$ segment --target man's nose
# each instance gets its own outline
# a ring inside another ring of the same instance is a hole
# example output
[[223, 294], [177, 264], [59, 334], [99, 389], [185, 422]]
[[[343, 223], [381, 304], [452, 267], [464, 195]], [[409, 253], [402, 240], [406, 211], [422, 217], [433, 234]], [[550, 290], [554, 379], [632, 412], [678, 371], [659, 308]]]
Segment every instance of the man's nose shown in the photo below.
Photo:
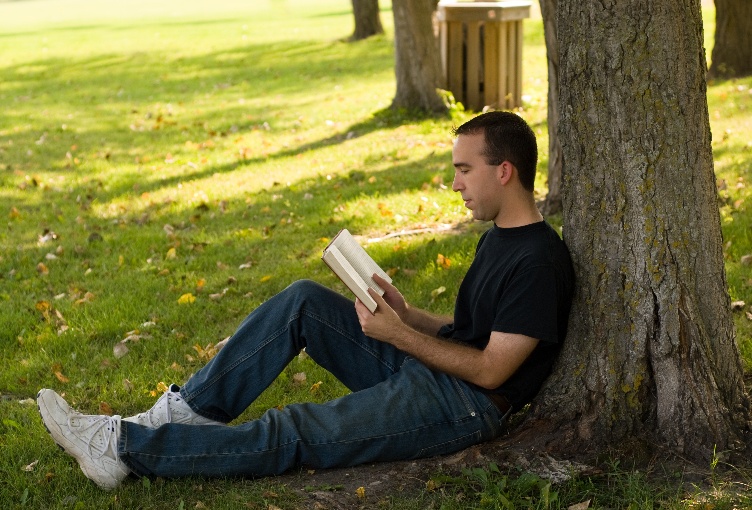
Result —
[[460, 174], [455, 174], [452, 184], [452, 190], [456, 192], [461, 190], [463, 186], [461, 182]]

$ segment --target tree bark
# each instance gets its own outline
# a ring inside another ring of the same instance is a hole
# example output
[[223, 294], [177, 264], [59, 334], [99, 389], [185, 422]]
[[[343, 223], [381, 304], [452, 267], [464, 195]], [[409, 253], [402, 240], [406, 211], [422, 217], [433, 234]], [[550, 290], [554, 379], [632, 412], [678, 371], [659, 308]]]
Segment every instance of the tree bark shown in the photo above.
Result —
[[432, 17], [437, 5], [437, 0], [393, 0], [393, 7], [395, 38], [395, 58], [396, 92], [391, 108], [401, 108], [438, 113], [447, 111], [447, 107], [437, 91], [441, 78], [441, 66], [437, 40], [433, 27]]
[[752, 74], [752, 2], [748, 0], [715, 0], [716, 12], [716, 24], [710, 71], [710, 77], [727, 78], [745, 76]]
[[545, 215], [557, 214], [561, 209], [562, 151], [558, 133], [559, 119], [559, 49], [556, 22], [556, 13], [558, 0], [539, 0], [543, 20], [548, 66], [548, 109], [547, 113], [549, 142], [548, 177], [548, 190], [547, 195], [541, 206], [541, 212]]
[[656, 2], [648, 0], [607, 0], [599, 2], [560, 2], [558, 14], [560, 53], [560, 133], [564, 159], [563, 185], [564, 237], [571, 251], [578, 279], [568, 336], [559, 362], [538, 398], [527, 424], [553, 428], [556, 444], [572, 451], [585, 447], [605, 447], [632, 438], [652, 440], [690, 459], [708, 461], [714, 454], [743, 448], [750, 425], [750, 404], [744, 388], [741, 359], [735, 340], [723, 259], [706, 94], [702, 23], [699, 0]]
[[379, 0], [352, 0], [353, 10], [355, 25], [354, 32], [350, 38], [350, 41], [355, 41], [365, 39], [374, 35], [381, 34], [384, 32], [379, 13]]

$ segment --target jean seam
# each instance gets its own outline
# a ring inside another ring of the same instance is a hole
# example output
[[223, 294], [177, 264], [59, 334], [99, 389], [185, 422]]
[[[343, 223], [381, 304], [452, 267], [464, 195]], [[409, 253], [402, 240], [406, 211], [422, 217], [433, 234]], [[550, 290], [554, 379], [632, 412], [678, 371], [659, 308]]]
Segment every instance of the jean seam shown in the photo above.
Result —
[[[361, 349], [369, 354], [380, 363], [387, 367], [392, 373], [396, 372], [398, 368], [382, 358], [377, 351], [372, 350], [365, 344], [357, 342], [356, 338], [343, 328], [310, 311], [304, 309], [299, 312], [335, 331], [348, 340], [357, 344]], [[289, 328], [289, 321], [287, 326]]]

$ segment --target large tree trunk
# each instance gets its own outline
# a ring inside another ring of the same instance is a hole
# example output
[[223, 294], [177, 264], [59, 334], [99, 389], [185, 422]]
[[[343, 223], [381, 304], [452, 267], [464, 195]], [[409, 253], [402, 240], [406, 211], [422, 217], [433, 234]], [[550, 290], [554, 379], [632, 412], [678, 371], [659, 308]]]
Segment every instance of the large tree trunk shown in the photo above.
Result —
[[350, 38], [351, 41], [361, 40], [384, 32], [379, 13], [379, 0], [352, 0], [353, 10], [355, 25], [354, 33]]
[[576, 448], [612, 445], [629, 438], [649, 438], [689, 458], [707, 460], [715, 453], [739, 449], [749, 428], [749, 402], [744, 389], [742, 364], [735, 341], [724, 267], [706, 95], [702, 24], [699, 0], [656, 2], [648, 0], [610, 0], [601, 2], [563, 2], [559, 4], [561, 140], [564, 151], [564, 236], [573, 255], [578, 283], [568, 336], [560, 361], [540, 396], [527, 424], [556, 427], [557, 445]]
[[752, 0], [715, 0], [716, 12], [716, 25], [710, 72], [710, 76], [723, 78], [744, 76], [752, 74]]
[[434, 33], [432, 17], [437, 5], [437, 0], [393, 0], [393, 7], [395, 38], [395, 58], [396, 92], [391, 107], [422, 110], [430, 112], [442, 112], [448, 109], [437, 91], [441, 78], [441, 66], [437, 40]]
[[543, 20], [548, 66], [548, 110], [547, 114], [549, 142], [548, 179], [548, 192], [540, 210], [546, 215], [555, 214], [561, 210], [562, 152], [558, 131], [559, 119], [559, 49], [556, 25], [556, 13], [558, 0], [539, 0]]

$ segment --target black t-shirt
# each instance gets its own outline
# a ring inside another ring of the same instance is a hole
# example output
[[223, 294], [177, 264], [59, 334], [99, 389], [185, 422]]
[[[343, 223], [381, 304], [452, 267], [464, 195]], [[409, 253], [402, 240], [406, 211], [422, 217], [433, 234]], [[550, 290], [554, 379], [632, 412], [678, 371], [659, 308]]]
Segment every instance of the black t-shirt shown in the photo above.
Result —
[[483, 234], [476, 249], [476, 255], [460, 287], [455, 306], [454, 323], [444, 326], [438, 334], [483, 350], [487, 346], [492, 331], [525, 335], [539, 340], [538, 345], [519, 369], [499, 387], [490, 392], [504, 395], [516, 411], [532, 400], [549, 374], [565, 337], [574, 286], [574, 273], [568, 250], [554, 229], [544, 221], [520, 227], [502, 228], [495, 225]]

